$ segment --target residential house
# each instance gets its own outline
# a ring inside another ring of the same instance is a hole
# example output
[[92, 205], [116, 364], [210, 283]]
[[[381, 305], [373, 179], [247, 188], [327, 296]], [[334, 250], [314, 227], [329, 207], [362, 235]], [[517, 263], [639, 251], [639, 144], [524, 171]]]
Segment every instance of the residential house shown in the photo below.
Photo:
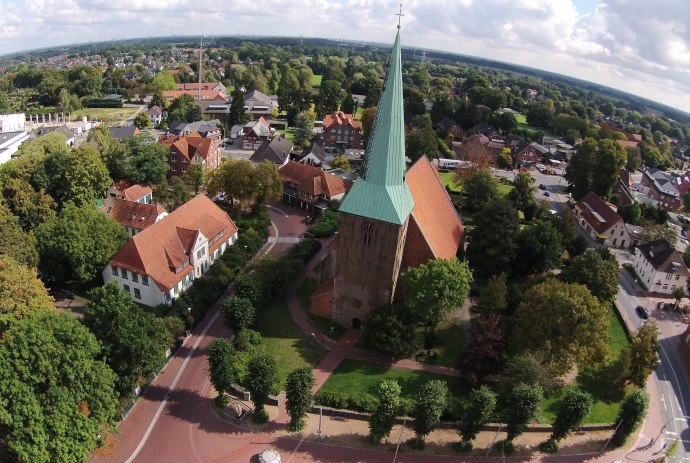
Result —
[[291, 141], [278, 133], [269, 140], [265, 140], [256, 150], [249, 160], [255, 163], [259, 163], [266, 160], [276, 163], [279, 166], [283, 166], [289, 161], [291, 152], [293, 145]]
[[67, 146], [74, 146], [75, 140], [75, 134], [71, 131], [67, 125], [60, 125], [62, 126], [41, 127], [32, 131], [29, 136], [30, 139], [34, 139], [49, 133], [59, 133], [65, 136]]
[[[309, 148], [305, 149], [298, 159], [297, 157], [297, 162], [307, 164], [312, 166], [321, 167], [326, 160], [326, 155], [325, 150], [323, 144], [323, 140], [314, 140]], [[332, 155], [327, 156], [332, 159]]]
[[340, 151], [347, 149], [362, 149], [362, 122], [354, 120], [352, 115], [343, 113], [342, 110], [332, 114], [326, 115], [323, 121], [323, 139], [325, 148], [335, 148]]
[[278, 107], [278, 97], [275, 95], [267, 95], [257, 90], [252, 90], [244, 96], [244, 108], [246, 113], [251, 115], [251, 117], [255, 119], [262, 117], [269, 119], [272, 118], [273, 110]]
[[150, 118], [153, 125], [156, 126], [160, 125], [164, 117], [164, 113], [166, 113], [164, 109], [155, 105], [148, 109], [146, 113]]
[[189, 165], [198, 164], [208, 170], [213, 170], [217, 168], [220, 163], [221, 153], [219, 138], [208, 138], [200, 136], [199, 134], [194, 133], [187, 135], [166, 135], [159, 137], [158, 143], [166, 146], [169, 151], [168, 162], [170, 166], [168, 173], [168, 177], [179, 176], [183, 175], [187, 170]]
[[630, 247], [632, 243], [629, 233], [621, 216], [617, 212], [612, 205], [608, 204], [593, 192], [589, 192], [577, 202], [576, 202], [572, 211], [578, 223], [580, 230], [584, 233], [596, 243], [610, 247], [625, 248]]
[[633, 267], [641, 283], [650, 291], [666, 294], [671, 294], [674, 289], [681, 288], [685, 293], [690, 274], [681, 255], [665, 238], [641, 245], [635, 248]]
[[[221, 93], [227, 94], [227, 90], [225, 86], [220, 82], [201, 82], [201, 91], [215, 91]], [[199, 83], [195, 82], [189, 83], [177, 83], [177, 90], [184, 91], [198, 91], [199, 87]]]
[[670, 210], [677, 211], [683, 207], [682, 197], [690, 185], [689, 177], [677, 177], [655, 168], [647, 168], [643, 174], [641, 183], [648, 189], [648, 197], [658, 204]]
[[171, 102], [182, 95], [187, 94], [192, 96], [195, 100], [200, 101], [226, 102], [230, 99], [227, 94], [213, 90], [201, 90], [200, 92], [197, 90], [172, 90], [168, 91], [161, 91], [162, 97]]
[[146, 185], [138, 184], [134, 184], [126, 180], [120, 180], [110, 187], [107, 192], [107, 198], [117, 198], [129, 201], [142, 203], [144, 204], [148, 204], [152, 202], [152, 189]]
[[439, 133], [445, 134], [452, 135], [454, 139], [459, 139], [463, 137], [464, 133], [462, 129], [451, 117], [445, 117], [436, 124], [436, 128]]
[[129, 137], [132, 137], [140, 133], [139, 129], [135, 126], [122, 126], [118, 127], [108, 127], [109, 132], [110, 130], [111, 135], [114, 140], [122, 140]]
[[19, 131], [15, 132], [8, 132], [0, 133], [0, 164], [7, 162], [15, 157], [21, 143], [29, 139], [29, 134], [24, 131]]
[[270, 139], [274, 132], [267, 121], [264, 117], [260, 117], [257, 119], [251, 121], [244, 125], [242, 141], [241, 145], [242, 149], [255, 150], [259, 148], [261, 144]]
[[317, 167], [293, 161], [290, 161], [278, 170], [284, 183], [283, 194], [283, 202], [289, 205], [298, 207], [310, 211], [326, 209], [330, 200], [343, 198], [346, 193], [352, 187], [352, 182], [345, 180], [339, 176], [328, 173]]
[[533, 145], [518, 137], [514, 137], [510, 142], [510, 146], [515, 166], [523, 166], [532, 165], [539, 162], [541, 158], [540, 154]]
[[168, 215], [164, 208], [156, 204], [131, 201], [119, 198], [107, 198], [101, 208], [108, 215], [125, 228], [130, 237], [134, 236], [163, 218]]
[[238, 229], [228, 214], [213, 203], [209, 198], [202, 194], [197, 196], [183, 205], [167, 216], [134, 235], [118, 254], [112, 258], [102, 273], [105, 284], [114, 282], [122, 289], [128, 292], [134, 301], [153, 307], [162, 304], [170, 304], [192, 285], [195, 279], [203, 276], [214, 262], [237, 240]]
[[25, 113], [16, 113], [14, 114], [4, 114], [0, 115], [0, 133], [6, 133], [24, 131], [26, 122], [26, 117]]
[[184, 122], [176, 121], [170, 123], [168, 134], [175, 135], [184, 135], [197, 134], [205, 138], [209, 138], [220, 139], [222, 136], [221, 122], [216, 119], [212, 120], [206, 121]]

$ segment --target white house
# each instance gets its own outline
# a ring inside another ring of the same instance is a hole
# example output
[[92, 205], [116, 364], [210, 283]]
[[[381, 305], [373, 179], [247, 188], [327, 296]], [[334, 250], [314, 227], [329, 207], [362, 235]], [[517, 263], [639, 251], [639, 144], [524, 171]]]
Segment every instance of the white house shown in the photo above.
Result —
[[0, 115], [0, 133], [16, 132], [25, 130], [26, 118], [25, 113], [17, 113], [13, 114], [6, 114]]
[[635, 248], [633, 267], [641, 283], [650, 291], [667, 294], [678, 288], [686, 289], [690, 274], [680, 254], [667, 240], [662, 239], [647, 243]]
[[580, 230], [588, 236], [595, 242], [607, 246], [621, 248], [631, 247], [632, 240], [623, 220], [619, 214], [612, 207], [593, 192], [589, 192], [576, 203], [573, 209], [573, 213], [578, 223]]
[[17, 152], [21, 143], [29, 138], [29, 133], [22, 131], [16, 132], [0, 133], [0, 164], [7, 162], [12, 159]]
[[167, 216], [133, 236], [118, 254], [112, 258], [102, 273], [105, 284], [115, 282], [121, 288], [129, 292], [133, 300], [151, 307], [161, 304], [169, 304], [193, 284], [194, 279], [200, 277], [207, 272], [213, 262], [217, 259], [237, 240], [238, 229], [228, 214], [213, 203], [209, 198], [202, 194], [197, 196], [183, 205]]
[[134, 236], [155, 223], [159, 221], [168, 215], [167, 211], [161, 206], [151, 203], [137, 202], [115, 197], [108, 197], [105, 200], [101, 209], [117, 222], [124, 227], [130, 237]]

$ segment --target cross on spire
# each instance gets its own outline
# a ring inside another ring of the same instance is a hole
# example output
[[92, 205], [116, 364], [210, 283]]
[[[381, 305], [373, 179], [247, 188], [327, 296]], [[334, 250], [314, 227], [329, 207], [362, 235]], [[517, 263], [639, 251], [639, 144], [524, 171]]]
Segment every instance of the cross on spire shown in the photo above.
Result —
[[399, 9], [399, 13], [395, 15], [399, 16], [398, 17], [398, 23], [397, 28], [400, 29], [401, 25], [400, 23], [402, 15], [403, 16], [405, 15], [403, 14], [402, 13], [402, 4], [401, 2]]

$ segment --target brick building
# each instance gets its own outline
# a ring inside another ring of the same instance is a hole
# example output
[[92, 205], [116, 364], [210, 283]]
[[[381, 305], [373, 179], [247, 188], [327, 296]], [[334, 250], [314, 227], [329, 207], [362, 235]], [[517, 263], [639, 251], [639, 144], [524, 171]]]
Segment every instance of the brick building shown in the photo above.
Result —
[[417, 266], [433, 258], [453, 258], [463, 237], [464, 228], [438, 176], [427, 159], [423, 157], [407, 172], [405, 160], [405, 133], [403, 107], [400, 38], [398, 33], [394, 44], [385, 86], [380, 99], [371, 137], [366, 151], [364, 168], [340, 207], [340, 221], [337, 242], [322, 266], [321, 282], [312, 300], [312, 311], [329, 317], [344, 325], [359, 328], [372, 309], [394, 301], [400, 272], [407, 266]]
[[182, 136], [172, 135], [166, 135], [162, 136], [158, 139], [158, 143], [167, 147], [169, 152], [168, 157], [168, 161], [170, 168], [168, 172], [168, 177], [180, 176], [187, 172], [188, 167], [193, 164], [200, 164], [204, 169], [213, 170], [217, 168], [220, 162], [220, 143], [219, 139], [213, 138], [205, 138], [196, 133], [191, 134]]
[[362, 125], [360, 121], [354, 120], [352, 115], [340, 111], [326, 116], [323, 121], [323, 136], [324, 146], [328, 148], [335, 148], [339, 150], [352, 149], [358, 149], [362, 147]]

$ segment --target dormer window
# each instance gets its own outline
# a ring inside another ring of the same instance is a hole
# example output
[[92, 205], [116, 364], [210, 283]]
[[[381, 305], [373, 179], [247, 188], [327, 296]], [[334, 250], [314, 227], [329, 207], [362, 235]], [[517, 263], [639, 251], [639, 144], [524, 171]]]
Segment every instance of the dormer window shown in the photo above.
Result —
[[177, 267], [176, 272], [177, 273], [178, 273], [184, 269], [188, 264], [189, 266], [189, 259], [187, 259]]

